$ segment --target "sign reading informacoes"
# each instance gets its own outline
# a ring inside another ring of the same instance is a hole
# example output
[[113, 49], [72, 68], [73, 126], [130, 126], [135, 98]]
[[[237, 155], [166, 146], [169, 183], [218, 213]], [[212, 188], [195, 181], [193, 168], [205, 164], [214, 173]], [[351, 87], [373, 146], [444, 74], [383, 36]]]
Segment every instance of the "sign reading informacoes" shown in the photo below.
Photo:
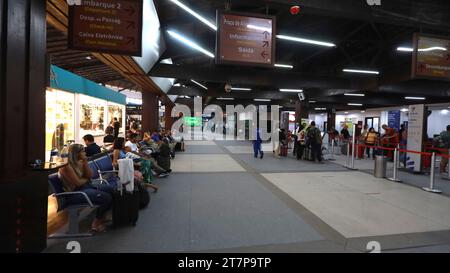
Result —
[[93, 52], [99, 52], [135, 56], [141, 56], [142, 52], [142, 26], [143, 0], [82, 0], [80, 5], [69, 6], [69, 48]]
[[424, 36], [416, 34], [415, 37], [415, 48], [413, 60], [413, 76], [420, 78], [431, 78], [446, 79], [450, 80], [450, 39], [444, 39]]
[[[423, 146], [424, 121], [425, 115], [425, 107], [422, 103], [421, 105], [410, 105], [409, 108], [408, 134], [407, 139], [407, 150], [416, 151], [422, 152]], [[408, 153], [409, 160], [414, 163], [414, 172], [421, 172], [421, 162], [422, 158], [420, 154], [416, 154]]]
[[217, 54], [216, 63], [225, 63], [248, 64], [273, 66], [275, 62], [274, 58], [275, 52], [275, 17], [258, 15], [244, 15], [236, 13], [224, 13], [218, 12], [217, 21], [218, 19], [217, 48], [216, 47]]

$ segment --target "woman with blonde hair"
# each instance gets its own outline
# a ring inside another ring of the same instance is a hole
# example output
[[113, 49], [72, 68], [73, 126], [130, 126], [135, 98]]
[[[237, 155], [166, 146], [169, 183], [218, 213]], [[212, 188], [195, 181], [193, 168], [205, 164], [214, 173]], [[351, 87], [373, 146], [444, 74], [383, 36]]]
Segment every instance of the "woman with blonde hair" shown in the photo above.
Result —
[[[94, 205], [98, 206], [95, 219], [92, 224], [92, 230], [94, 231], [101, 232], [105, 230], [105, 213], [111, 208], [113, 187], [107, 185], [101, 184], [97, 186], [93, 186], [90, 182], [93, 174], [89, 166], [84, 148], [84, 146], [80, 144], [72, 144], [69, 148], [68, 164], [59, 170], [59, 176], [63, 184], [64, 190], [68, 192], [79, 191], [86, 193]], [[67, 196], [66, 201], [71, 204], [83, 203], [87, 202], [82, 195], [75, 195], [73, 196]]]

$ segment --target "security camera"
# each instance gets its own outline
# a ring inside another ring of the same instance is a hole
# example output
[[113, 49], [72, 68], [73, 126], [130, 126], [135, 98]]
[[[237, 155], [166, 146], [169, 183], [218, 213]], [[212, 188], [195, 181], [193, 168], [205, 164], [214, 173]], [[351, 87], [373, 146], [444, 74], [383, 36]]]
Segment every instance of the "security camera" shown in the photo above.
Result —
[[230, 93], [232, 89], [232, 86], [230, 84], [226, 84], [225, 87], [225, 91], [226, 93]]
[[300, 101], [304, 101], [305, 99], [305, 95], [302, 93], [298, 93], [298, 97]]

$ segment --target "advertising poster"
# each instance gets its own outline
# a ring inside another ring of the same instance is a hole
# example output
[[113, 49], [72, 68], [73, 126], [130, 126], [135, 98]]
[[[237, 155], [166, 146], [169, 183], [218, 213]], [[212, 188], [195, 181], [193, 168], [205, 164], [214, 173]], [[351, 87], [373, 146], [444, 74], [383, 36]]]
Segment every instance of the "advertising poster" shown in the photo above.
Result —
[[[424, 123], [425, 107], [422, 103], [421, 105], [410, 105], [409, 108], [408, 136], [407, 141], [407, 149], [414, 151], [422, 151], [423, 139]], [[421, 172], [421, 154], [414, 154], [408, 153], [409, 162], [413, 167], [414, 172]]]
[[399, 110], [395, 110], [393, 111], [389, 111], [388, 114], [388, 126], [397, 130], [398, 132], [400, 129], [400, 119], [401, 111]]

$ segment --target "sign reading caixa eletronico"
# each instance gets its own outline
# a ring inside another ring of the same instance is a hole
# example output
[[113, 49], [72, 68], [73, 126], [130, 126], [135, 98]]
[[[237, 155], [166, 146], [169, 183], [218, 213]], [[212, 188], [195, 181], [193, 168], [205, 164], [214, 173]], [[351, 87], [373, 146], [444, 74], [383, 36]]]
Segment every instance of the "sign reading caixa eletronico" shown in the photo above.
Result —
[[142, 50], [143, 0], [81, 0], [81, 4], [69, 6], [69, 48], [78, 50], [135, 56], [142, 56]]
[[414, 37], [413, 62], [412, 69], [412, 74], [413, 78], [424, 78], [433, 79], [450, 80], [450, 39], [448, 38], [429, 35], [421, 34], [415, 34]]

